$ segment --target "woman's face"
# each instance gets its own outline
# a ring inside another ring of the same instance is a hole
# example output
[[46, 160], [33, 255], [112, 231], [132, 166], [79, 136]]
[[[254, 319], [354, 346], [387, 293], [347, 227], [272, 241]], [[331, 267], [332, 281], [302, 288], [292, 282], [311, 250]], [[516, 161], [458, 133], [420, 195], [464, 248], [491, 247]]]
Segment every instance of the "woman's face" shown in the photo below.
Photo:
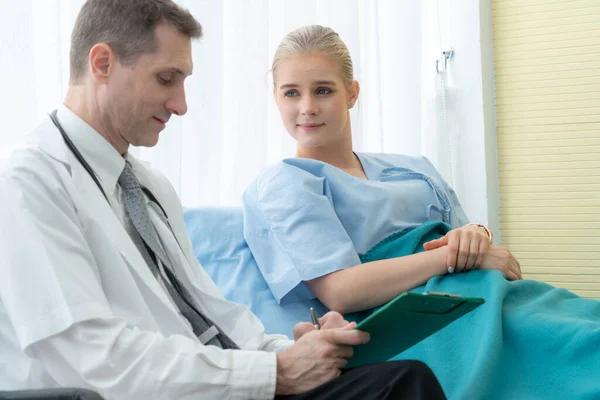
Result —
[[306, 147], [320, 147], [339, 143], [345, 140], [351, 140], [351, 130], [350, 119], [348, 110], [354, 103], [358, 94], [358, 86], [356, 82], [349, 87], [343, 82], [341, 68], [336, 62], [326, 55], [313, 52], [286, 58], [278, 67], [276, 71], [274, 94], [284, 125], [289, 134], [296, 140], [299, 146]]

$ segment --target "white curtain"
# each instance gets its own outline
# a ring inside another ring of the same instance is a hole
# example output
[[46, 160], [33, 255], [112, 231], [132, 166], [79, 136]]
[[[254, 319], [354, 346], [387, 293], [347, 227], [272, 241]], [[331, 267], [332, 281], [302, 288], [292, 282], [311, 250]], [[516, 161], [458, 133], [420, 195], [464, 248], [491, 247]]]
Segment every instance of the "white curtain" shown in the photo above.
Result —
[[[294, 155], [294, 143], [285, 132], [271, 94], [270, 63], [276, 47], [285, 34], [301, 25], [318, 24], [329, 26], [338, 32], [349, 48], [354, 62], [356, 79], [362, 84], [359, 104], [351, 111], [355, 150], [427, 155], [456, 188], [472, 219], [487, 222], [486, 198], [469, 201], [478, 185], [486, 185], [485, 180], [469, 178], [473, 164], [461, 168], [465, 143], [471, 146], [484, 131], [474, 122], [483, 111], [475, 102], [481, 100], [481, 48], [479, 40], [479, 0], [440, 2], [433, 0], [179, 0], [203, 25], [204, 37], [193, 45], [194, 74], [186, 82], [188, 114], [181, 118], [172, 118], [155, 148], [132, 149], [134, 153], [166, 174], [178, 192], [184, 205], [238, 205], [241, 194], [253, 177], [267, 164]], [[22, 135], [62, 101], [68, 84], [68, 56], [70, 31], [83, 0], [0, 0], [4, 23], [0, 25], [0, 87], [2, 91], [0, 114], [3, 125], [0, 131], [0, 157], [5, 156]], [[450, 46], [457, 55], [449, 61], [446, 76], [435, 72], [435, 60]], [[485, 160], [474, 160], [485, 171]], [[451, 4], [460, 2], [460, 11]], [[467, 150], [469, 158], [477, 152]]]

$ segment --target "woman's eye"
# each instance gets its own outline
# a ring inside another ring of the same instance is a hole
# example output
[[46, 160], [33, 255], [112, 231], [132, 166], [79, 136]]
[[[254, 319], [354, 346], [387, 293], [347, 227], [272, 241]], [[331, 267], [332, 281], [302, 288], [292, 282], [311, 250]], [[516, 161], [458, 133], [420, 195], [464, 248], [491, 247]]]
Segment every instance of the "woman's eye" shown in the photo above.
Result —
[[284, 96], [287, 97], [295, 97], [299, 95], [297, 91], [293, 90], [285, 92]]
[[316, 94], [321, 95], [326, 95], [331, 93], [332, 91], [330, 89], [326, 88], [319, 88], [318, 90], [317, 88]]

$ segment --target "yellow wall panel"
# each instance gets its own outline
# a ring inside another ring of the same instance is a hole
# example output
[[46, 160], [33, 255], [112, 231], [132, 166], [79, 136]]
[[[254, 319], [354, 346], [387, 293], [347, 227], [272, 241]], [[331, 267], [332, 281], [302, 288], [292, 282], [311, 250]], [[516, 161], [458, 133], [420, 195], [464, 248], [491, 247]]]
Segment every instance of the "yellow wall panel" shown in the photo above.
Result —
[[583, 296], [600, 298], [600, 0], [492, 0], [493, 22], [500, 201], [500, 225], [503, 242], [520, 261], [526, 277], [569, 289]]

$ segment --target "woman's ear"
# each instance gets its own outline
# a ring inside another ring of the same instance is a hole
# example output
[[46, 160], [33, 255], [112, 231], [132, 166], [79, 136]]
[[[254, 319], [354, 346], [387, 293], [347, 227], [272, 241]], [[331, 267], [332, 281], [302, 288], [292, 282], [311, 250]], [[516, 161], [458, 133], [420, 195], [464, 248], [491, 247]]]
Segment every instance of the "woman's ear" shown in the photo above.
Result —
[[355, 104], [358, 98], [360, 91], [360, 86], [359, 82], [355, 80], [350, 86], [349, 91], [348, 108], [351, 109]]

